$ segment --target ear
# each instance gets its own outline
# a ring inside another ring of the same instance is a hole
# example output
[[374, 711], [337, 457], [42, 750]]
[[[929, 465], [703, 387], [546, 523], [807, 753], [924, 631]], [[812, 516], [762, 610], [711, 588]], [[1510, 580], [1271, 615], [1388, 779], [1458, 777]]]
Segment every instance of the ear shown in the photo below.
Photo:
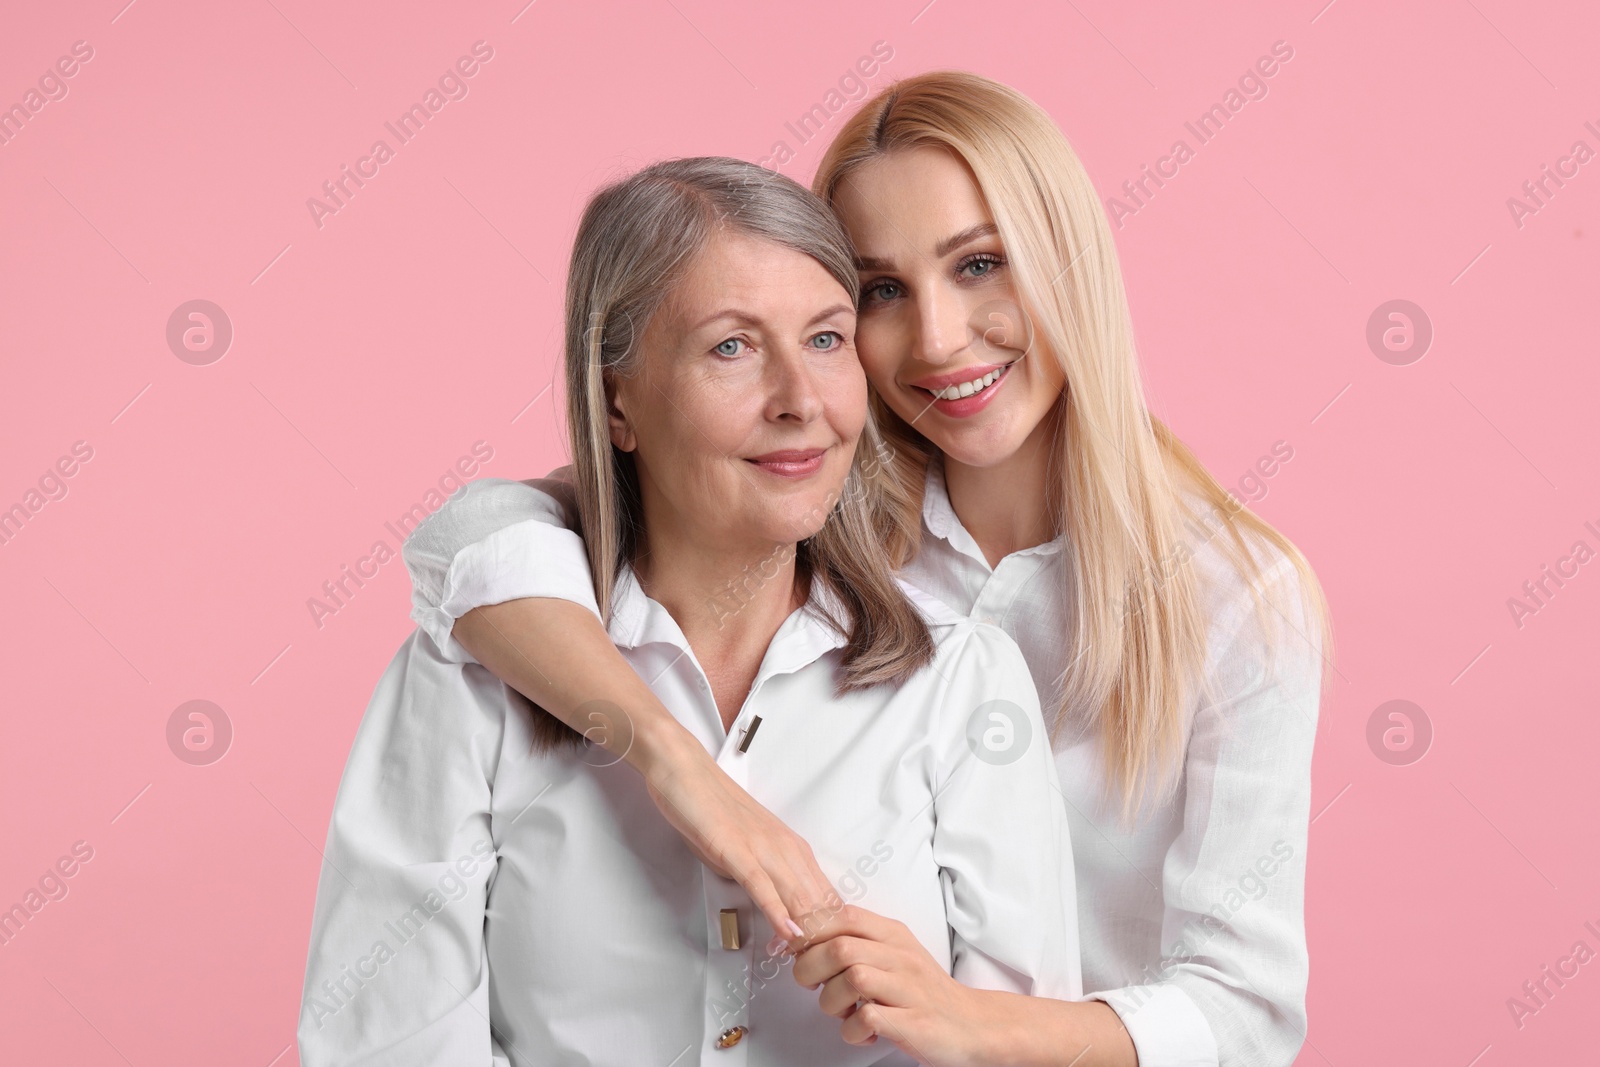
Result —
[[614, 446], [623, 452], [633, 452], [637, 446], [637, 441], [628, 412], [629, 398], [623, 394], [628, 391], [618, 388], [619, 384], [614, 374], [606, 373], [603, 378], [603, 387], [605, 395], [605, 405], [610, 439]]

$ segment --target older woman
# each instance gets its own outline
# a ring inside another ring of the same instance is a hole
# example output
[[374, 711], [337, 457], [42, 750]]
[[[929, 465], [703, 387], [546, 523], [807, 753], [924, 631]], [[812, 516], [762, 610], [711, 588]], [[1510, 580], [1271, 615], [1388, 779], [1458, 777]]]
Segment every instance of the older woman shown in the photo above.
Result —
[[[865, 480], [881, 445], [868, 415], [865, 378], [853, 348], [857, 280], [847, 238], [824, 204], [792, 181], [730, 159], [661, 163], [600, 192], [586, 208], [569, 271], [566, 346], [574, 525], [582, 532], [593, 580], [586, 600], [627, 665], [731, 778], [811, 841], [833, 891], [816, 919], [860, 920], [857, 906], [898, 923], [947, 971], [971, 987], [1070, 999], [1081, 994], [1072, 868], [1064, 810], [1035, 691], [1018, 648], [999, 629], [969, 620], [895, 580], [866, 510]], [[413, 634], [389, 666], [361, 723], [337, 797], [318, 894], [299, 1034], [303, 1064], [854, 1064], [908, 1062], [899, 1051], [847, 1045], [815, 996], [781, 973], [798, 927], [775, 932], [743, 888], [706, 867], [667, 825], [640, 776], [613, 764], [630, 722], [610, 700], [588, 699], [578, 719], [594, 730], [588, 742], [466, 658], [445, 629]]]

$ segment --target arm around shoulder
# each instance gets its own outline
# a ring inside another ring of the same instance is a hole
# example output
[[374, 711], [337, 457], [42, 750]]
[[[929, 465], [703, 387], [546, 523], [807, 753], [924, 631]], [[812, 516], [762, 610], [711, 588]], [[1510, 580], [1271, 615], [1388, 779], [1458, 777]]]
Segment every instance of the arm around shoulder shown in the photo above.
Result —
[[568, 600], [598, 614], [587, 557], [578, 529], [576, 504], [566, 467], [545, 478], [524, 482], [485, 478], [466, 485], [410, 533], [402, 547], [402, 556], [413, 581], [412, 617], [449, 657], [469, 661], [472, 651], [455, 642], [453, 631], [457, 620], [475, 608], [530, 597]]

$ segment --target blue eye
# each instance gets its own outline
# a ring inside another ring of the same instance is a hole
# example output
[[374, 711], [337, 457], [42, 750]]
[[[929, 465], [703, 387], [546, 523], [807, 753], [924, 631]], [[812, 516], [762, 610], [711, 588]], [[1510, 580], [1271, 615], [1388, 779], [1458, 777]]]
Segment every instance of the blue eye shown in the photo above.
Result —
[[827, 344], [818, 346], [821, 350], [830, 351], [839, 347], [843, 342], [843, 337], [839, 333], [832, 331], [828, 331], [820, 334], [813, 338], [813, 343], [821, 341], [827, 341]]
[[899, 295], [900, 285], [892, 281], [884, 280], [873, 284], [862, 291], [863, 303], [892, 300]]
[[[992, 273], [1004, 263], [999, 257], [986, 253], [979, 253], [963, 262], [958, 268], [958, 273], [962, 273], [971, 278], [980, 278]], [[968, 273], [973, 268], [982, 268], [974, 272]]]
[[[738, 346], [744, 343], [741, 339], [737, 338], [730, 338], [720, 343], [714, 347], [714, 351], [718, 354], [727, 357], [733, 357], [738, 355], [740, 351]], [[730, 350], [729, 346], [733, 346]]]

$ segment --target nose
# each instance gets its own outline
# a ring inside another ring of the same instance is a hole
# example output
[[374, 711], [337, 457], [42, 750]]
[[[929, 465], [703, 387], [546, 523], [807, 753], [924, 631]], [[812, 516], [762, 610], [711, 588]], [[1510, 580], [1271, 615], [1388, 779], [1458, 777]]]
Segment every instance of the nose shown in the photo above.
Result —
[[769, 421], [789, 421], [804, 424], [815, 420], [823, 413], [824, 405], [814, 377], [814, 372], [804, 349], [797, 345], [779, 345], [773, 352], [766, 365], [765, 384], [767, 392], [766, 416]]
[[969, 346], [971, 333], [966, 300], [946, 286], [935, 284], [924, 288], [917, 301], [918, 349], [916, 355], [924, 362], [935, 365], [945, 364]]

